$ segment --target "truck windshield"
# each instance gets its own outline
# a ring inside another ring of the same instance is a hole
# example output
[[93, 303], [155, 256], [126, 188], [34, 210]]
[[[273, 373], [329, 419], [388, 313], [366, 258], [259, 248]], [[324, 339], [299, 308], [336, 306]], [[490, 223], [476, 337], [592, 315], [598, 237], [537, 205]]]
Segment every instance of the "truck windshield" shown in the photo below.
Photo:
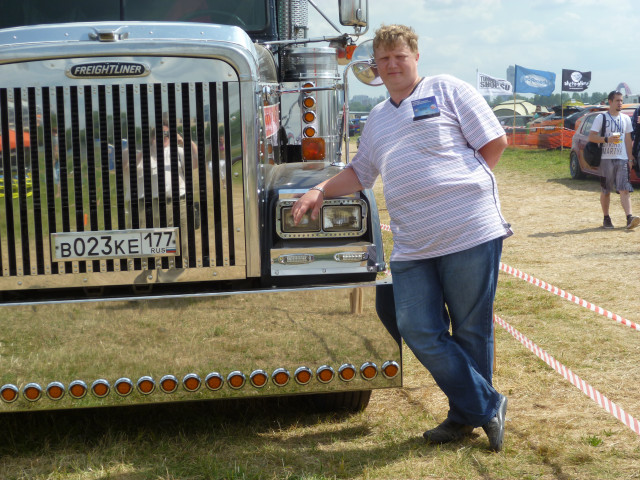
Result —
[[183, 21], [213, 23], [239, 26], [246, 31], [263, 31], [268, 25], [267, 1], [263, 0], [101, 0], [96, 2], [84, 0], [18, 0], [11, 2], [3, 2], [2, 11], [0, 15], [0, 28], [5, 28], [29, 25], [75, 22], [112, 21], [124, 20], [129, 21]]

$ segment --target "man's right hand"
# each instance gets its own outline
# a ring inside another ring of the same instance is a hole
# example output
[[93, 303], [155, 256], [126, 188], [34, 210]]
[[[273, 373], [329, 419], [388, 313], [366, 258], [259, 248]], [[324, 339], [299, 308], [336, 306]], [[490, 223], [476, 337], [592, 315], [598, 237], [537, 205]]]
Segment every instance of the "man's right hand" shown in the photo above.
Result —
[[292, 208], [292, 215], [294, 220], [294, 224], [298, 225], [307, 211], [311, 210], [311, 219], [313, 220], [317, 219], [324, 199], [323, 193], [318, 190], [309, 190], [301, 197], [295, 203]]

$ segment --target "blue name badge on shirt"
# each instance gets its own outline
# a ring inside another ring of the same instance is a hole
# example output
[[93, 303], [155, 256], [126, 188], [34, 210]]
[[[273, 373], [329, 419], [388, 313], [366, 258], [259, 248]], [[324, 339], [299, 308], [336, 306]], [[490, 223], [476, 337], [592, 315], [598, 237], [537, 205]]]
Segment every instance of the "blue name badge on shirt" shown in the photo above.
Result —
[[441, 114], [437, 104], [435, 96], [428, 97], [412, 101], [412, 105], [414, 113], [414, 121], [437, 116]]

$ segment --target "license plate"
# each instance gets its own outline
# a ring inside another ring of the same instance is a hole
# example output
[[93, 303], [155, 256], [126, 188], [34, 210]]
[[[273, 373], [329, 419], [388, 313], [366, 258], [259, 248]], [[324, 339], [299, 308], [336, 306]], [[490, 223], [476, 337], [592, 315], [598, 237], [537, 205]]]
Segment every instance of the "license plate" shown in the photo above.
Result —
[[138, 257], [175, 256], [180, 255], [178, 239], [178, 227], [133, 230], [51, 233], [52, 240], [54, 261], [111, 259]]

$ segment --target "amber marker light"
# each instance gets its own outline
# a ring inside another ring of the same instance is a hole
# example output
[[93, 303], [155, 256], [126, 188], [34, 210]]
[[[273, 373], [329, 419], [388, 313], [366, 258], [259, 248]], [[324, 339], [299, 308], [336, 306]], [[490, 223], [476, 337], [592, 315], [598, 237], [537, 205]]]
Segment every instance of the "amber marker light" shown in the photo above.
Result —
[[222, 375], [217, 372], [211, 372], [206, 376], [205, 380], [205, 384], [207, 388], [213, 391], [216, 391], [223, 387], [224, 381]]
[[168, 394], [175, 392], [178, 387], [178, 381], [176, 377], [172, 375], [166, 375], [161, 378], [159, 383], [161, 391]]
[[264, 387], [267, 383], [269, 377], [267, 373], [263, 370], [254, 370], [250, 375], [250, 382], [254, 387], [259, 388]]
[[65, 388], [63, 384], [59, 382], [52, 382], [46, 387], [45, 391], [48, 398], [55, 401], [62, 399], [65, 393]]
[[316, 134], [316, 130], [315, 128], [311, 126], [308, 126], [303, 129], [303, 133], [305, 137], [309, 138], [310, 137], [314, 137]]
[[386, 361], [382, 366], [382, 372], [384, 377], [388, 379], [391, 379], [395, 377], [399, 373], [400, 369], [398, 363], [394, 361]]
[[138, 381], [136, 387], [139, 392], [144, 395], [148, 395], [154, 392], [156, 386], [154, 381], [152, 377], [148, 376], [142, 376]]
[[241, 389], [244, 385], [246, 380], [245, 376], [242, 372], [238, 371], [232, 371], [227, 377], [227, 382], [232, 389]]
[[311, 88], [315, 87], [315, 84], [311, 82], [307, 82], [303, 84], [303, 88]]
[[280, 387], [286, 386], [290, 379], [290, 374], [286, 369], [282, 368], [278, 368], [273, 372], [272, 376], [272, 380], [274, 384]]
[[334, 375], [334, 371], [331, 367], [327, 365], [323, 365], [317, 369], [316, 375], [318, 379], [321, 383], [327, 383], [331, 381], [333, 379]]
[[324, 160], [326, 155], [325, 150], [325, 140], [322, 138], [303, 138], [301, 142], [303, 160]]
[[360, 373], [363, 378], [367, 380], [371, 380], [375, 378], [378, 374], [378, 370], [376, 364], [372, 362], [364, 362], [360, 368]]
[[312, 123], [316, 118], [316, 117], [315, 113], [311, 111], [308, 111], [303, 114], [303, 121], [306, 123]]
[[196, 373], [186, 374], [182, 381], [184, 389], [190, 392], [195, 392], [200, 388], [201, 384], [201, 379]]
[[316, 103], [315, 98], [311, 96], [308, 96], [304, 98], [302, 103], [305, 108], [312, 108], [314, 107]]
[[94, 396], [98, 398], [104, 398], [110, 393], [111, 387], [108, 381], [104, 379], [97, 379], [92, 383], [91, 387], [91, 391]]
[[115, 382], [114, 387], [115, 391], [121, 396], [128, 396], [133, 390], [133, 384], [131, 380], [123, 377], [119, 379]]
[[311, 369], [305, 366], [300, 366], [294, 373], [294, 377], [297, 383], [301, 385], [305, 385], [309, 383], [313, 376]]
[[344, 381], [349, 381], [353, 380], [356, 374], [356, 370], [354, 366], [351, 364], [344, 364], [339, 368], [338, 373], [339, 377]]
[[24, 387], [23, 391], [23, 395], [28, 401], [34, 402], [40, 399], [42, 394], [42, 388], [36, 383], [29, 383]]
[[19, 391], [17, 387], [12, 384], [4, 384], [0, 389], [0, 396], [4, 402], [9, 403], [16, 401], [19, 395]]
[[69, 395], [75, 399], [81, 399], [86, 395], [87, 391], [87, 385], [83, 381], [79, 380], [74, 380], [69, 385]]

